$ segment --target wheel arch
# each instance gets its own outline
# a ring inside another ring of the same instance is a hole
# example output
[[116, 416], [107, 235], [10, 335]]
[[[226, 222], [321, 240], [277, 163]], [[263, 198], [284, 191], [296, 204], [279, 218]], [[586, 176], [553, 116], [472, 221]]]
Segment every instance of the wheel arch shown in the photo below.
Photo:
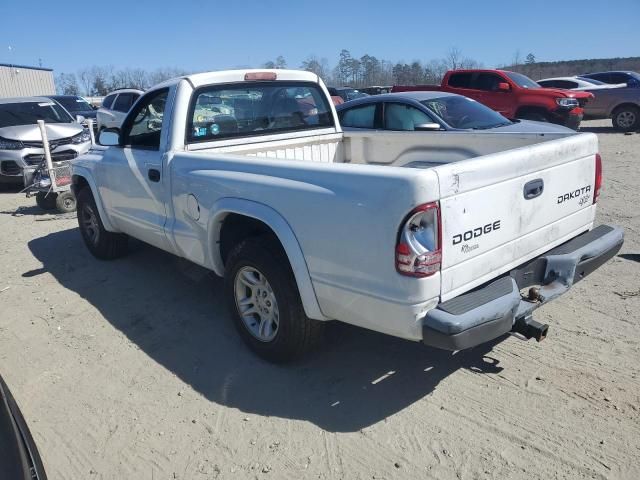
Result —
[[538, 105], [524, 105], [519, 107], [516, 111], [515, 116], [516, 118], [520, 118], [520, 116], [526, 113], [537, 113], [542, 115], [546, 118], [549, 118], [549, 111], [545, 107]]
[[[229, 251], [234, 246], [229, 244], [228, 232], [224, 232], [226, 220], [233, 219], [235, 227], [240, 229], [244, 228], [248, 235], [231, 236], [234, 242], [255, 234], [270, 233], [278, 240], [288, 259], [295, 278], [306, 315], [310, 318], [317, 320], [330, 320], [321, 311], [315, 292], [303, 252], [293, 230], [284, 218], [274, 209], [266, 205], [249, 200], [234, 198], [225, 198], [217, 201], [210, 211], [214, 213], [208, 222], [209, 250], [209, 255], [213, 269], [218, 275], [223, 276], [225, 271], [224, 260]], [[236, 227], [244, 221], [244, 227]]]
[[632, 107], [640, 111], [640, 105], [632, 102], [622, 102], [624, 103], [616, 104], [610, 111], [608, 117], [612, 118], [615, 112], [619, 109], [626, 107]]
[[118, 232], [118, 230], [113, 227], [107, 214], [106, 213], [103, 203], [94, 180], [89, 170], [79, 166], [74, 166], [72, 177], [72, 183], [71, 187], [74, 194], [77, 197], [79, 191], [84, 188], [90, 188], [98, 209], [98, 211], [104, 227], [107, 231], [114, 232]]

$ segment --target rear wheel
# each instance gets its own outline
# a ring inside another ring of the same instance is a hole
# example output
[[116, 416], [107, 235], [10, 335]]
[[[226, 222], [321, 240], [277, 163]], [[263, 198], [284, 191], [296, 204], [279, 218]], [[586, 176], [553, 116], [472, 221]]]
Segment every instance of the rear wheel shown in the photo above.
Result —
[[269, 234], [244, 240], [230, 253], [227, 261], [225, 279], [225, 294], [235, 325], [246, 344], [261, 357], [271, 362], [286, 362], [300, 356], [310, 349], [319, 339], [322, 329], [322, 323], [308, 318], [304, 312], [294, 276], [287, 258], [279, 244]]
[[44, 210], [52, 210], [56, 208], [57, 198], [58, 194], [51, 192], [38, 192], [36, 195], [36, 204]]
[[626, 132], [640, 129], [640, 109], [632, 105], [619, 107], [612, 113], [612, 122], [613, 126], [616, 130]]
[[75, 196], [72, 191], [66, 191], [57, 195], [55, 202], [57, 209], [62, 213], [70, 213], [76, 210], [76, 204], [77, 204]]
[[83, 239], [90, 252], [97, 258], [105, 260], [109, 260], [121, 257], [126, 253], [128, 237], [123, 234], [110, 232], [106, 230], [99, 215], [97, 207], [90, 188], [84, 188], [78, 193], [77, 200], [77, 213], [79, 228]]

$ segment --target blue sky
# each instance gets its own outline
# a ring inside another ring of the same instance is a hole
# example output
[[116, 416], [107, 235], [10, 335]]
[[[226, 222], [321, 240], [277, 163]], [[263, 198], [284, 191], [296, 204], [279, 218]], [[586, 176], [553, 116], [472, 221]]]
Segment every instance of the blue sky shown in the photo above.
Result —
[[523, 57], [532, 51], [539, 61], [565, 59], [640, 56], [640, 0], [619, 0], [614, 3], [606, 0], [557, 1], [449, 1], [407, 0], [397, 1], [299, 1], [133, 0], [126, 1], [0, 0], [0, 63], [38, 65], [39, 61], [59, 72], [74, 72], [86, 66], [105, 65], [151, 69], [159, 67], [176, 67], [191, 71], [221, 69], [247, 65], [257, 66], [280, 55], [285, 56], [289, 67], [296, 67], [310, 54], [326, 58], [333, 67], [342, 48], [349, 49], [354, 57], [368, 54], [393, 61], [427, 60], [443, 57], [454, 45], [465, 55], [490, 66], [511, 62], [517, 49]]

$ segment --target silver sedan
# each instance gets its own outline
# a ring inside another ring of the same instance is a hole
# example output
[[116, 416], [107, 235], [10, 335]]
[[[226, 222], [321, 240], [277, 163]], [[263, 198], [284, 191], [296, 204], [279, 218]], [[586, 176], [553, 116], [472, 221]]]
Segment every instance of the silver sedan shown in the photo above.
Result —
[[41, 134], [37, 124], [37, 120], [44, 120], [53, 161], [70, 160], [88, 151], [91, 144], [89, 131], [79, 123], [63, 108], [52, 99], [41, 97], [0, 98], [0, 184], [13, 184], [22, 185], [24, 181], [23, 172], [31, 170], [42, 162], [44, 154]]

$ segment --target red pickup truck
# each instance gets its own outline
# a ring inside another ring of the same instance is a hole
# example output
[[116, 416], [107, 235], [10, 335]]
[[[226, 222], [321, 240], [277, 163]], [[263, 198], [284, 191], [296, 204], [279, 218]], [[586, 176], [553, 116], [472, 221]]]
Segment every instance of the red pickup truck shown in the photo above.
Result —
[[593, 97], [592, 93], [540, 87], [535, 81], [519, 73], [501, 70], [453, 70], [446, 73], [440, 85], [394, 86], [391, 92], [437, 90], [459, 94], [473, 99], [497, 111], [506, 117], [512, 119], [516, 118], [550, 122], [563, 125], [577, 130], [584, 115], [583, 107], [586, 102]]

